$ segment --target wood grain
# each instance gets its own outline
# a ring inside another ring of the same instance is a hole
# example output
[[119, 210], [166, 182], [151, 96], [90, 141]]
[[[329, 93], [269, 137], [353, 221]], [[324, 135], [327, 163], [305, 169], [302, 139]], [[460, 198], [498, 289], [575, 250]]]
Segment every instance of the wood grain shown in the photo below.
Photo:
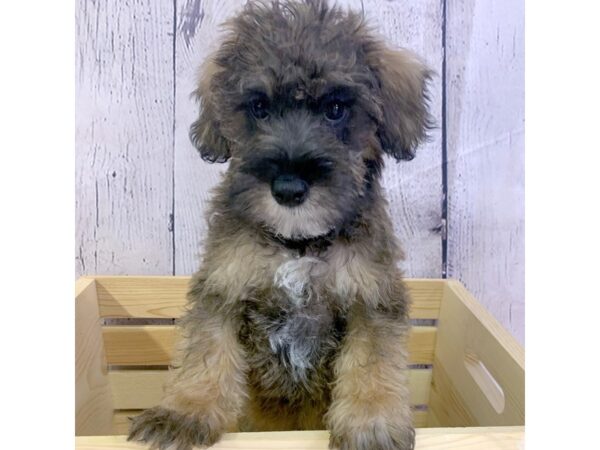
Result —
[[523, 2], [518, 0], [498, 1], [459, 0], [447, 3], [447, 72], [447, 114], [448, 242], [448, 277], [459, 278], [493, 315], [523, 343], [524, 337], [524, 44]]
[[76, 4], [76, 198], [76, 274], [172, 274], [172, 236], [169, 223], [173, 200], [173, 93], [174, 89], [172, 40], [173, 24], [173, 2], [146, 0], [132, 2], [110, 1], [94, 2], [79, 0]]
[[112, 431], [110, 435], [126, 435], [128, 434], [131, 422], [129, 418], [140, 414], [143, 410], [116, 410], [113, 415], [112, 426]]
[[464, 427], [468, 426], [475, 427], [479, 425], [477, 418], [471, 412], [460, 394], [452, 382], [442, 363], [438, 360], [434, 359], [434, 363], [435, 369], [433, 373], [432, 385], [430, 390], [429, 411], [427, 426], [432, 427]]
[[[179, 330], [176, 326], [144, 325], [118, 326], [104, 326], [102, 332], [108, 364], [117, 365], [169, 365], [172, 359], [175, 345], [179, 338]], [[412, 327], [408, 346], [410, 364], [431, 364], [433, 360], [433, 354], [436, 338], [437, 328], [429, 326], [418, 326]]]
[[[95, 276], [101, 318], [179, 318], [183, 312], [186, 302], [186, 296], [190, 280], [189, 276], [170, 277], [166, 276]], [[438, 318], [444, 283], [444, 280], [406, 279], [406, 284], [409, 289], [412, 300], [410, 315], [412, 319], [434, 319]]]
[[404, 279], [409, 290], [412, 303], [409, 316], [413, 319], [438, 319], [445, 280], [439, 279], [413, 279]]
[[100, 313], [102, 317], [125, 318], [179, 318], [183, 312], [186, 302], [186, 295], [191, 277], [149, 276], [131, 276], [121, 277], [107, 276], [105, 277], [96, 277]]
[[[417, 429], [415, 450], [524, 450], [524, 427], [492, 427], [491, 428], [431, 429]], [[244, 433], [230, 433], [225, 435], [221, 441], [214, 445], [211, 449], [220, 450], [274, 450], [278, 449], [295, 450], [328, 450], [329, 435], [328, 431], [297, 431], [295, 432]], [[122, 449], [138, 450], [147, 447], [140, 444], [127, 442], [124, 436], [106, 436], [102, 437], [84, 437], [76, 438], [76, 450], [109, 450]]]
[[[438, 326], [438, 337], [435, 348], [435, 360], [433, 366], [433, 384], [430, 397], [430, 426], [474, 426], [523, 425], [525, 418], [525, 391], [524, 348], [499, 323], [484, 307], [480, 305], [458, 281], [449, 280], [444, 295]], [[481, 382], [480, 375], [475, 375], [468, 367], [475, 360], [480, 361], [495, 380], [487, 385]], [[503, 406], [499, 412], [495, 409], [496, 391], [488, 392], [490, 384], [497, 385], [502, 393]]]
[[[143, 410], [116, 410], [113, 416], [113, 426], [112, 435], [127, 435], [129, 430], [130, 424], [129, 418], [140, 414]], [[427, 411], [413, 411], [413, 424], [415, 428], [422, 428], [426, 426], [427, 420]]]
[[[113, 399], [113, 407], [117, 409], [130, 410], [150, 408], [158, 404], [162, 397], [164, 384], [167, 378], [168, 370], [117, 370], [109, 372], [109, 376]], [[409, 369], [409, 381], [412, 405], [426, 405], [429, 400], [429, 395], [432, 373], [431, 369]]]
[[76, 435], [98, 435], [110, 433], [112, 424], [113, 405], [102, 338], [95, 285], [94, 279], [82, 278], [76, 282], [75, 303], [75, 356], [76, 360], [75, 373], [75, 429]]

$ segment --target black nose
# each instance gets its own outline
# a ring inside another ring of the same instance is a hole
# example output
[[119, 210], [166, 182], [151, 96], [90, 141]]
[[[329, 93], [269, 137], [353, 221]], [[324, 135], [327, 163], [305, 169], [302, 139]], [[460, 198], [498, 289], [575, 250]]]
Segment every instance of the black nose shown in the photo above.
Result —
[[279, 204], [287, 206], [297, 206], [303, 203], [307, 196], [309, 189], [308, 184], [300, 178], [294, 175], [280, 175], [274, 179], [271, 185], [271, 191], [274, 198]]

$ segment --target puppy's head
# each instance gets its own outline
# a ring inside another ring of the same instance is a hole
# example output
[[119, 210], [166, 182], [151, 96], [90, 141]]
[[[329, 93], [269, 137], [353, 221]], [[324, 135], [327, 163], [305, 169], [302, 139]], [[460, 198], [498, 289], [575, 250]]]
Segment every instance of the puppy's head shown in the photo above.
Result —
[[418, 144], [425, 136], [429, 123], [426, 101], [426, 82], [431, 72], [407, 51], [389, 49], [373, 35], [358, 14], [343, 11], [318, 0], [306, 0], [299, 2], [250, 3], [229, 25], [229, 33], [219, 49], [206, 63], [197, 93], [202, 105], [200, 117], [192, 124], [190, 135], [202, 158], [211, 162], [231, 161], [228, 173], [228, 207], [242, 218], [267, 228], [274, 233], [290, 239], [304, 239], [326, 234], [341, 227], [370, 203], [382, 165], [382, 153], [387, 153], [397, 160], [412, 159]]

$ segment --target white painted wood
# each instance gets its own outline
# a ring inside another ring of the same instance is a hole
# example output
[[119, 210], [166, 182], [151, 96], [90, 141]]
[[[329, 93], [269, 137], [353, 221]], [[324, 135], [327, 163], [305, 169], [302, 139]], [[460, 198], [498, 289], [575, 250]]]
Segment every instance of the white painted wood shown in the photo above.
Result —
[[246, 2], [242, 0], [207, 1], [195, 0], [186, 0], [178, 3], [177, 16], [177, 30], [175, 43], [176, 69], [175, 136], [175, 191], [175, 271], [177, 275], [193, 273], [198, 269], [203, 238], [207, 229], [205, 214], [210, 196], [210, 191], [217, 183], [228, 164], [209, 164], [202, 161], [196, 149], [192, 145], [188, 137], [189, 127], [199, 114], [199, 107], [190, 94], [196, 89], [200, 67], [206, 58], [218, 45], [220, 33], [220, 25]]
[[[188, 127], [195, 118], [198, 109], [189, 95], [195, 87], [197, 70], [206, 56], [218, 43], [218, 25], [237, 10], [244, 2], [235, 0], [202, 2], [198, 0], [189, 0], [182, 3], [177, 13], [176, 59], [177, 63], [177, 80], [175, 138], [176, 142], [175, 185], [175, 269], [177, 274], [189, 274], [197, 270], [202, 237], [207, 229], [204, 214], [210, 190], [218, 181], [223, 165], [212, 165], [202, 162], [189, 142]], [[408, 256], [403, 266], [407, 275], [414, 277], [441, 277], [441, 236], [438, 230], [441, 223], [441, 200], [442, 192], [441, 169], [441, 140], [439, 130], [433, 130], [431, 141], [422, 147], [416, 160], [397, 164], [388, 158], [384, 178], [395, 229]], [[423, 57], [428, 64], [440, 74], [442, 69], [441, 2], [433, 0], [419, 2], [401, 1], [391, 2], [367, 0], [363, 2], [350, 0], [338, 2], [359, 10], [364, 7], [367, 16], [391, 45], [407, 47]], [[432, 110], [437, 121], [441, 124], [441, 77], [434, 80], [432, 87]]]
[[76, 10], [76, 228], [76, 274], [166, 274], [172, 272], [172, 239], [169, 230], [169, 216], [172, 207], [173, 125], [173, 55], [172, 46], [173, 2], [146, 0], [133, 2], [117, 1], [94, 2], [78, 0]]
[[448, 3], [447, 20], [447, 122], [448, 158], [448, 276], [460, 279], [466, 286], [492, 313], [505, 326], [522, 342], [524, 338], [524, 66], [524, 21], [523, 2], [519, 0], [493, 1], [458, 0]]

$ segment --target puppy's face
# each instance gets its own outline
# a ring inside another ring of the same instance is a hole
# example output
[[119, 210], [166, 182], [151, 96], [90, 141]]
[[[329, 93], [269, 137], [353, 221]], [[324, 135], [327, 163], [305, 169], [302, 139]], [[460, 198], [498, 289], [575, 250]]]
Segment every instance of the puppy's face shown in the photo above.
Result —
[[207, 62], [197, 93], [202, 102], [201, 116], [191, 127], [191, 138], [205, 160], [221, 163], [231, 158], [228, 176], [228, 208], [241, 218], [260, 225], [285, 238], [302, 239], [323, 235], [341, 227], [356, 216], [372, 199], [373, 184], [382, 166], [382, 152], [387, 152], [397, 159], [411, 159], [418, 143], [424, 136], [428, 121], [424, 93], [428, 70], [407, 52], [392, 52], [371, 35], [357, 14], [343, 12], [317, 0], [298, 3], [249, 4], [229, 25], [230, 33], [216, 54]]

